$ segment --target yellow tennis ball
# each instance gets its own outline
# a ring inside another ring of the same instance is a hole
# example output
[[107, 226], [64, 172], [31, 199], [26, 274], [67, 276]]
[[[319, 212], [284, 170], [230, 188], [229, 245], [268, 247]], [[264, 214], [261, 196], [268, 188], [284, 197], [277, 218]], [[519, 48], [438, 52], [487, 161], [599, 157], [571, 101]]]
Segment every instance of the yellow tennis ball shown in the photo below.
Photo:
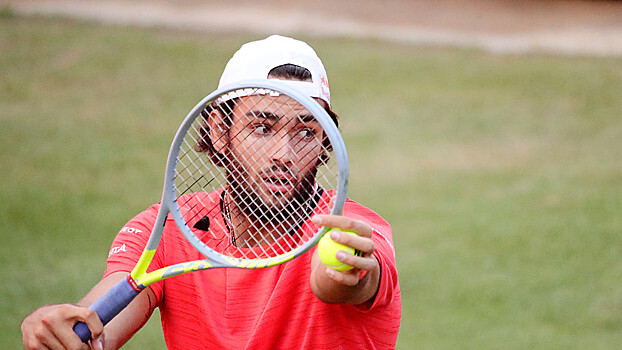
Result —
[[318, 250], [319, 256], [323, 264], [337, 271], [348, 271], [354, 267], [337, 260], [336, 256], [337, 252], [341, 250], [354, 255], [359, 256], [361, 255], [360, 251], [342, 244], [336, 242], [331, 239], [330, 234], [333, 230], [354, 236], [358, 236], [353, 232], [341, 230], [334, 228], [328, 230], [326, 234], [321, 238], [318, 244]]

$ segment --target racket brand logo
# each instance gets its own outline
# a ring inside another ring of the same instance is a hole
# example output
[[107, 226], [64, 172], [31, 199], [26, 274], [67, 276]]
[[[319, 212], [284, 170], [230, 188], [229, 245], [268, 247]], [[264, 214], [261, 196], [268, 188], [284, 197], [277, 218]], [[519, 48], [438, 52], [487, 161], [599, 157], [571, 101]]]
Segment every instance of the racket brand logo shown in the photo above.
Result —
[[212, 265], [202, 259], [201, 261], [192, 261], [172, 266], [165, 270], [162, 275], [162, 278], [166, 278], [178, 275], [183, 273], [201, 270], [204, 270], [211, 267]]
[[110, 257], [111, 255], [116, 254], [120, 252], [126, 252], [126, 244], [124, 244], [118, 247], [113, 247], [110, 251], [108, 256]]

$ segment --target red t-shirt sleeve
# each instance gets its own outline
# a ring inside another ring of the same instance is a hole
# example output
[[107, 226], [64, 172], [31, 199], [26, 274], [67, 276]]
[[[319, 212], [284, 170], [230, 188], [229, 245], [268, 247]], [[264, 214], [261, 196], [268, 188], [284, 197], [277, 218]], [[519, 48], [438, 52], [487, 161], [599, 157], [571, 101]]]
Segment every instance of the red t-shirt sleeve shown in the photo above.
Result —
[[[149, 239], [150, 235], [155, 223], [160, 206], [159, 203], [153, 205], [133, 218], [126, 224], [121, 229], [113, 241], [107, 261], [107, 267], [104, 273], [103, 278], [104, 278], [115, 272], [131, 272], [141, 255]], [[162, 267], [163, 267], [163, 249], [158, 249], [152, 261], [147, 269], [147, 273]], [[161, 300], [163, 290], [162, 286], [162, 282], [158, 282], [149, 286], [154, 292], [158, 301]]]
[[384, 307], [390, 303], [399, 292], [398, 275], [391, 226], [381, 216], [372, 210], [352, 201], [348, 201], [344, 210], [344, 215], [367, 223], [372, 227], [373, 231], [372, 239], [376, 248], [374, 254], [380, 265], [381, 273], [379, 287], [376, 296], [372, 302], [359, 305], [359, 310], [371, 310]]
[[104, 277], [116, 272], [131, 272], [145, 247], [148, 240], [156, 218], [160, 204], [156, 204], [136, 216], [123, 226], [113, 241], [107, 260], [107, 268], [104, 273]]

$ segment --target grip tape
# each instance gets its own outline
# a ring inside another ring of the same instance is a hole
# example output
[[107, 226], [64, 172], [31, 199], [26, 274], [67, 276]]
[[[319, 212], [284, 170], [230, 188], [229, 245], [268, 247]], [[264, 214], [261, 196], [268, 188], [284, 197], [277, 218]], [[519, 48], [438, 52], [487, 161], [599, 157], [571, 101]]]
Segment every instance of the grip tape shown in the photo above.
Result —
[[[129, 304], [140, 292], [133, 287], [131, 278], [129, 275], [127, 278], [120, 281], [110, 289], [94, 303], [89, 308], [95, 311], [104, 325], [105, 325], [109, 322]], [[84, 343], [87, 343], [91, 338], [91, 332], [86, 323], [82, 322], [78, 322], [73, 328], [74, 332], [79, 336]]]

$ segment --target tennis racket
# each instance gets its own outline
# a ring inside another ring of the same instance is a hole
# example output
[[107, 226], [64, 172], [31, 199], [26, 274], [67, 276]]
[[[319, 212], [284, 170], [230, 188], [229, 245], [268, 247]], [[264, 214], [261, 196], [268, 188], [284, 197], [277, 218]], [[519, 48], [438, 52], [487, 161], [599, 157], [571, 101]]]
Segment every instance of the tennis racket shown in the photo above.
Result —
[[[115, 285], [90, 306], [99, 316], [105, 326], [146, 287], [158, 281], [189, 272], [214, 268], [235, 268], [256, 269], [282, 264], [303, 254], [315, 245], [328, 229], [315, 226], [309, 219], [316, 214], [340, 215], [345, 202], [348, 183], [348, 164], [345, 146], [335, 123], [319, 103], [283, 82], [268, 80], [241, 83], [217, 90], [206, 97], [191, 110], [177, 131], [168, 154], [162, 200], [153, 230], [142, 254], [130, 275]], [[189, 261], [147, 272], [162, 236], [172, 229], [177, 230], [204, 256], [204, 260]], [[79, 321], [73, 329], [85, 343], [91, 338], [91, 332], [85, 323]], [[168, 216], [173, 218], [176, 228], [166, 224]]]

